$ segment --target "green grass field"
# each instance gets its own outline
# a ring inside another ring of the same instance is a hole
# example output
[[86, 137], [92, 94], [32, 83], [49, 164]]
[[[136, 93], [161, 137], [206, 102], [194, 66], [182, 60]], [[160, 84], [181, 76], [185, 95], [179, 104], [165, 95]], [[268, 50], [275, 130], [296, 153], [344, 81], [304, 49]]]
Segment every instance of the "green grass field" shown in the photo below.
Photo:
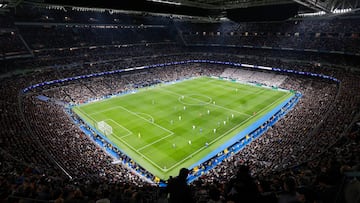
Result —
[[282, 91], [207, 77], [201, 77], [172, 84], [158, 85], [154, 87], [140, 89], [138, 92], [115, 97], [74, 107], [73, 110], [84, 120], [95, 127], [97, 122], [104, 121], [112, 127], [113, 134], [107, 136], [109, 140], [141, 166], [159, 178], [166, 180], [170, 176], [176, 176], [180, 168], [185, 167], [187, 168], [196, 163], [231, 138], [285, 100], [294, 95], [287, 91]]

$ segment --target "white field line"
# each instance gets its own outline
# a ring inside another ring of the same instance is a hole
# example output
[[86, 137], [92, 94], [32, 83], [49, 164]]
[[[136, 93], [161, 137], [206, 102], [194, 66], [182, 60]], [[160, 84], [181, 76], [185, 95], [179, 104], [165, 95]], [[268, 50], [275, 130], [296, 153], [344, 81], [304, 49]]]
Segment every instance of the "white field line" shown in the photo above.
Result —
[[[166, 86], [170, 86], [180, 82], [183, 82], [192, 80], [200, 78], [205, 78], [202, 76], [198, 76], [200, 77], [196, 77], [185, 79], [184, 79], [180, 81], [173, 82], [161, 83], [161, 85], [156, 85], [152, 87], [150, 88], [152, 89], [145, 88], [141, 88], [135, 89], [136, 92], [152, 90], [154, 89], [155, 90], [159, 88], [161, 89], [162, 88]], [[122, 96], [126, 96], [126, 95], [130, 94], [130, 92], [125, 94], [113, 95], [116, 97], [111, 96], [111, 97], [95, 101], [95, 100], [83, 104], [75, 105], [78, 107], [82, 107], [95, 103], [100, 103], [107, 102], [112, 99], [118, 97]], [[206, 83], [210, 83], [212, 81], [206, 81]]]
[[[244, 123], [246, 122], [260, 113], [267, 109], [272, 105], [278, 101], [279, 100], [288, 95], [289, 94], [286, 94], [284, 95], [273, 102], [262, 109], [255, 115], [251, 116], [245, 120], [227, 131], [215, 139], [210, 142], [209, 144], [211, 144], [222, 138], [227, 135], [227, 134], [240, 126]], [[179, 161], [165, 171], [170, 170], [184, 162], [186, 160], [190, 158], [207, 147], [203, 146], [183, 159]]]
[[[199, 152], [205, 149], [206, 147], [204, 146], [200, 148], [175, 164], [169, 168], [165, 169], [162, 168], [146, 156], [139, 151], [142, 150], [160, 141], [169, 137], [173, 134], [174, 134], [173, 132], [157, 124], [153, 123], [133, 112], [121, 106], [116, 106], [118, 107], [112, 107], [105, 110], [99, 111], [95, 113], [92, 113], [92, 115], [111, 110], [112, 109], [121, 108], [130, 113], [135, 115], [144, 120], [147, 122], [151, 123], [164, 130], [168, 132], [173, 133], [169, 135], [168, 135], [138, 149], [136, 149], [120, 137], [119, 137], [125, 145], [126, 145], [131, 149], [136, 152], [159, 169], [165, 172], [171, 170]], [[258, 111], [256, 115], [251, 115], [247, 114], [249, 117], [245, 120], [227, 131], [215, 139], [210, 142], [209, 144], [211, 144], [222, 138], [230, 132], [237, 128], [249, 120], [267, 109], [272, 105], [277, 102], [281, 99], [286, 96], [288, 96], [288, 94], [284, 95], [265, 107], [259, 111]], [[169, 90], [164, 90], [162, 87], [158, 89], [163, 90], [181, 97], [181, 94], [176, 93]], [[214, 105], [215, 106], [235, 112], [238, 112], [222, 106]], [[82, 112], [90, 118], [94, 120], [90, 115], [82, 111]], [[256, 94], [261, 94], [259, 93], [266, 90], [260, 90], [262, 91], [257, 91]], [[239, 112], [237, 113], [243, 114], [245, 113]], [[197, 100], [197, 99], [193, 98], [191, 99]], [[116, 123], [118, 122], [113, 121]], [[81, 112], [80, 108], [79, 109]]]
[[[257, 95], [262, 93], [263, 92], [267, 90], [269, 90], [269, 89], [261, 87], [251, 86], [253, 85], [248, 85], [241, 83], [236, 83], [238, 84], [245, 85], [247, 87], [253, 87], [255, 89], [260, 89], [256, 91], [252, 91], [244, 90], [243, 89], [240, 91], [249, 92], [252, 94], [257, 94]], [[227, 89], [232, 89], [233, 91], [233, 87], [230, 87], [225, 85], [214, 83], [217, 81], [212, 81], [211, 79], [212, 84], [219, 86], [220, 86]]]
[[[141, 153], [141, 152], [136, 149], [131, 145], [124, 140], [123, 138], [119, 137], [120, 140], [132, 150], [139, 154], [142, 157], [140, 158], [144, 158], [151, 163], [156, 167], [161, 170], [164, 171], [161, 167], [154, 162], [145, 155]], [[129, 157], [132, 159], [134, 158]]]
[[[246, 113], [242, 112], [227, 108], [228, 107], [225, 107], [211, 103], [210, 105], [215, 106], [219, 108], [227, 110], [231, 112], [235, 112], [239, 114], [244, 115], [251, 117], [251, 115]], [[161, 89], [163, 91], [168, 92], [175, 95], [180, 96], [184, 96], [182, 95], [177, 93], [169, 90]], [[201, 102], [203, 101], [195, 98], [189, 97], [193, 100]], [[194, 93], [193, 95], [195, 95]], [[200, 93], [199, 95], [201, 95]]]
[[[224, 85], [216, 83], [215, 83], [216, 81], [211, 80], [210, 83], [211, 81], [213, 85], [220, 86], [224, 88], [225, 89], [235, 90], [234, 89], [234, 88], [236, 89], [235, 87], [231, 87]], [[243, 89], [240, 91], [247, 92], [253, 94], [258, 94], [258, 92], [263, 91], [261, 87], [260, 90], [255, 91], [243, 90]], [[241, 83], [235, 82], [238, 84], [246, 85], [247, 87], [251, 86], [249, 87], [255, 87], [256, 89], [256, 86], [248, 85]]]
[[92, 117], [92, 116], [85, 112], [79, 107], [76, 107], [78, 111], [79, 111], [90, 119], [94, 122], [94, 126], [95, 124], [96, 122], [97, 124], [97, 120]]
[[[111, 110], [120, 108], [146, 121], [147, 122], [152, 124], [168, 132], [169, 134], [153, 142], [143, 146], [138, 149], [136, 149], [133, 147], [131, 147], [132, 149], [140, 154], [145, 158], [156, 166], [160, 169], [163, 170], [163, 169], [153, 162], [145, 155], [141, 153], [140, 152], [140, 151], [161, 141], [162, 140], [174, 135], [174, 132], [171, 131], [155, 123], [148, 121], [149, 120], [141, 116], [138, 115], [140, 114], [131, 111], [126, 108], [121, 106], [116, 106], [118, 107], [112, 107], [92, 114], [97, 114], [103, 112], [105, 112]], [[122, 137], [118, 137], [124, 142], [125, 142], [122, 138], [127, 137], [125, 136], [120, 136]], [[147, 113], [146, 115], [148, 115]], [[114, 120], [113, 122], [115, 122]], [[119, 123], [118, 125], [120, 125]]]
[[[143, 158], [144, 158], [162, 171], [165, 171], [162, 168], [150, 159], [136, 149], [128, 143], [121, 137], [117, 136], [113, 133], [111, 134], [113, 134], [118, 138], [127, 146], [132, 150], [137, 153]], [[95, 121], [96, 121], [93, 117], [79, 109], [79, 111], [80, 111], [91, 119]]]
[[169, 137], [173, 135], [174, 134], [170, 134], [168, 135], [163, 137], [153, 142], [141, 147], [142, 148], [140, 148], [136, 150], [140, 151], [156, 143], [160, 142], [160, 141]]
[[142, 115], [149, 116], [152, 120], [153, 123], [155, 120], [151, 115], [145, 113], [137, 112], [133, 112], [139, 115]]
[[115, 109], [119, 108], [116, 106], [114, 107], [106, 108], [106, 109], [99, 111], [93, 112], [95, 113], [87, 114], [90, 115], [94, 115], [109, 111]]
[[[109, 111], [115, 109], [119, 109], [119, 108], [124, 110], [138, 117], [147, 122], [160, 128], [165, 131], [166, 131], [171, 134], [175, 134], [173, 132], [153, 122], [152, 122], [145, 118], [139, 115], [140, 114], [144, 114], [142, 113], [136, 113], [131, 111], [124, 107], [120, 106], [115, 106], [117, 107], [111, 107], [101, 111], [97, 111], [97, 112], [90, 114], [93, 115], [98, 114], [100, 113]], [[148, 115], [147, 113], [146, 115]]]
[[123, 138], [131, 135], [132, 134], [134, 133], [132, 132], [131, 131], [120, 124], [112, 119], [106, 119], [103, 121], [107, 121], [108, 120], [114, 123], [121, 128], [128, 132], [128, 134], [120, 136], [119, 137]]
[[149, 123], [158, 127], [161, 129], [164, 129], [162, 130], [166, 131], [171, 134], [173, 134], [175, 133], [171, 131], [153, 122], [152, 122], [136, 113], [131, 111], [124, 107], [120, 106], [117, 107], [120, 108], [121, 108], [126, 111], [129, 112], [129, 113], [134, 115], [144, 120]]

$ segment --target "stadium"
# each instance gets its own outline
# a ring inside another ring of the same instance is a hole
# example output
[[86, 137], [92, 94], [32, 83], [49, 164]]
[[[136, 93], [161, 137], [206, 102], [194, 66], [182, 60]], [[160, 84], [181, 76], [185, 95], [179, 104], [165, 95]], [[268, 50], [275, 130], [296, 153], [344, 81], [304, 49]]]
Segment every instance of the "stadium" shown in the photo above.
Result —
[[358, 0], [285, 0], [281, 1], [269, 0], [126, 0], [122, 1], [0, 0], [0, 71], [1, 75], [0, 202], [114, 202], [125, 203], [192, 202], [196, 203], [269, 202], [312, 202], [360, 203], [360, 154], [359, 150], [360, 124], [360, 17]]

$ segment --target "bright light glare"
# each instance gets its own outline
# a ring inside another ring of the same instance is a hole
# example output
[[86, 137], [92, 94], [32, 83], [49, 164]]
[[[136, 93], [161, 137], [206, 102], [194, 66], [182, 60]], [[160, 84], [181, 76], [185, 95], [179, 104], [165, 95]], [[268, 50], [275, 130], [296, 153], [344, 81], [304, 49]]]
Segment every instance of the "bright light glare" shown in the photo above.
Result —
[[179, 2], [175, 2], [163, 0], [146, 0], [149, 1], [159, 3], [169, 4], [174, 5], [181, 5], [181, 3]]
[[335, 14], [340, 13], [344, 13], [349, 12], [353, 9], [349, 8], [347, 9], [336, 9], [331, 12], [333, 13], [337, 13]]

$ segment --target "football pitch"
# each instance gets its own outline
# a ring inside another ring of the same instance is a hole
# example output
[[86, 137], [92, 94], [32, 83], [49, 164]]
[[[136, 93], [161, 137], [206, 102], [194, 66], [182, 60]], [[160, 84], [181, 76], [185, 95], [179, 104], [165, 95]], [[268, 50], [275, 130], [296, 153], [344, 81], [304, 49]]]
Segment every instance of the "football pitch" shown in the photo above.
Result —
[[74, 112], [91, 126], [98, 129], [97, 123], [103, 121], [112, 128], [112, 133], [107, 133], [106, 137], [116, 147], [149, 172], [161, 179], [166, 180], [171, 176], [176, 176], [181, 167], [188, 168], [201, 160], [207, 155], [222, 146], [233, 137], [283, 102], [295, 95], [289, 91], [284, 91], [215, 78], [205, 77], [201, 77], [177, 82], [157, 85], [152, 87], [139, 89], [135, 92], [73, 107]]

